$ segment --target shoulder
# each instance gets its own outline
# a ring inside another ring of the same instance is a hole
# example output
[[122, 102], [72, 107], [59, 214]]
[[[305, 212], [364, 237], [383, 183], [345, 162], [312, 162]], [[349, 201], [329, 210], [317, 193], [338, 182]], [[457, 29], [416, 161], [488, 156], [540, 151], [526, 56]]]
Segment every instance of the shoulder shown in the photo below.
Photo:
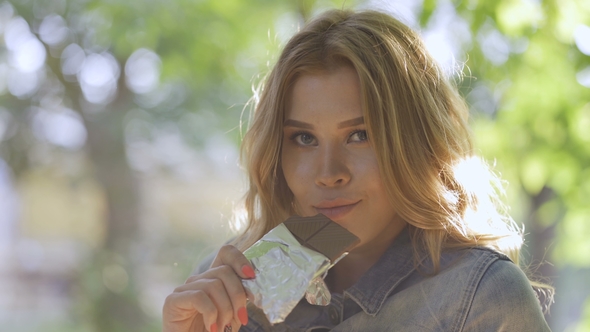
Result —
[[[487, 248], [476, 247], [457, 251], [452, 255], [450, 260], [445, 260], [451, 271], [456, 270], [453, 274], [463, 274], [463, 280], [468, 282], [463, 287], [472, 287], [473, 295], [473, 299], [498, 297], [495, 301], [501, 301], [506, 300], [510, 302], [517, 300], [521, 301], [527, 301], [533, 299], [537, 302], [534, 292], [529, 280], [521, 268], [510, 260], [506, 255]], [[457, 267], [453, 267], [453, 262], [457, 262]], [[440, 260], [444, 265], [445, 261], [444, 258]]]
[[488, 248], [482, 247], [472, 247], [468, 248], [445, 251], [441, 254], [440, 262], [441, 266], [441, 271], [448, 269], [453, 270], [459, 267], [462, 269], [481, 269], [480, 272], [484, 272], [492, 264], [497, 261], [503, 261], [511, 264], [515, 267], [518, 268], [506, 255]]
[[463, 294], [464, 311], [458, 317], [456, 325], [460, 331], [479, 331], [526, 330], [545, 331], [549, 330], [542, 313], [541, 307], [528, 278], [521, 269], [504, 255], [489, 249], [481, 248], [466, 249], [463, 262], [458, 264], [463, 266], [459, 271], [466, 273]]
[[507, 258], [505, 259], [498, 259], [491, 262], [482, 275], [481, 281], [478, 286], [478, 295], [485, 295], [487, 291], [504, 296], [509, 296], [512, 301], [523, 296], [527, 298], [529, 297], [524, 295], [535, 295], [529, 280], [521, 268]]

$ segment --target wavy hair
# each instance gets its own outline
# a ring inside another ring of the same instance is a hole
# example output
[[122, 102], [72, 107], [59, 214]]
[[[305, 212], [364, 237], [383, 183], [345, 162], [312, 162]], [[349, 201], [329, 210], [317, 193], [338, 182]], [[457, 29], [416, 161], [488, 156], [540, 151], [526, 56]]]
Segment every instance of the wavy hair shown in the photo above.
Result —
[[307, 24], [288, 42], [263, 86], [250, 121], [250, 127], [244, 137], [241, 152], [242, 164], [249, 174], [249, 189], [244, 197], [247, 219], [245, 232], [233, 242], [243, 249], [255, 241], [294, 212], [291, 204], [293, 195], [287, 186], [281, 170], [281, 149], [286, 95], [296, 79], [300, 74], [334, 70], [341, 66], [352, 66], [359, 75], [364, 117], [370, 141], [376, 153], [382, 178], [395, 211], [409, 224], [415, 248], [422, 248], [430, 257], [437, 272], [442, 249], [454, 247], [486, 246], [505, 254], [518, 264], [523, 232], [517, 228], [498, 197], [502, 187], [500, 181], [480, 158], [474, 155], [471, 133], [468, 127], [468, 108], [457, 90], [428, 53], [419, 35], [401, 22], [386, 14], [373, 11], [356, 12], [344, 10], [332, 10], [324, 13]]

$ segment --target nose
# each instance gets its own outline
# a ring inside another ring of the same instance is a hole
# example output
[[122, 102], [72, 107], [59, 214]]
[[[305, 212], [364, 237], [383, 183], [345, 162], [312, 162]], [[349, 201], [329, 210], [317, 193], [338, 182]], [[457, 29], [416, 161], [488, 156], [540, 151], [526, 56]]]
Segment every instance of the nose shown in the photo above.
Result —
[[318, 151], [316, 172], [316, 185], [323, 187], [336, 187], [346, 185], [350, 180], [352, 175], [347, 161], [346, 151], [338, 147], [327, 147]]

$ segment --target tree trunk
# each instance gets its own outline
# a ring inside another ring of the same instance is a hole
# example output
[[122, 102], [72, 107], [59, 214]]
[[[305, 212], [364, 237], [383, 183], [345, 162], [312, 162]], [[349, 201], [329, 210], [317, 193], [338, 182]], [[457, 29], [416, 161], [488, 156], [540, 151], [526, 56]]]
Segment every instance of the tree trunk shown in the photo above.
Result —
[[[530, 224], [530, 233], [528, 237], [528, 242], [531, 249], [530, 257], [531, 271], [538, 280], [552, 285], [552, 281], [558, 274], [557, 270], [554, 265], [547, 261], [550, 253], [550, 248], [555, 240], [557, 220], [548, 226], [543, 225], [539, 219], [539, 210], [543, 204], [556, 197], [555, 191], [545, 186], [536, 196], [532, 197], [531, 203]], [[552, 316], [548, 314], [547, 306], [553, 301], [552, 294], [544, 292], [538, 292], [539, 298], [542, 304], [544, 304], [543, 309], [546, 311], [545, 318], [550, 326], [552, 326]]]
[[[148, 319], [141, 310], [137, 296], [137, 287], [135, 275], [136, 267], [136, 260], [133, 255], [139, 228], [139, 213], [138, 184], [127, 162], [125, 150], [124, 129], [124, 116], [132, 104], [130, 93], [123, 85], [119, 84], [118, 95], [117, 99], [104, 110], [95, 116], [86, 116], [85, 122], [88, 133], [88, 143], [90, 158], [93, 162], [97, 179], [104, 189], [108, 208], [106, 235], [102, 252], [97, 253], [95, 261], [102, 273], [103, 279], [108, 277], [106, 268], [116, 266], [123, 268], [127, 275], [127, 285], [121, 290], [106, 289], [96, 303], [95, 320], [99, 331], [144, 331]], [[121, 280], [116, 282], [125, 284], [125, 275], [114, 275]]]
[[91, 282], [103, 282], [104, 290], [96, 292], [91, 289], [103, 289], [94, 285], [83, 287], [85, 299], [90, 305], [90, 314], [98, 331], [110, 332], [123, 331], [145, 331], [149, 319], [139, 305], [136, 273], [137, 261], [134, 257], [139, 227], [139, 206], [138, 183], [127, 163], [124, 133], [124, 118], [128, 110], [134, 106], [132, 93], [125, 87], [123, 75], [119, 78], [116, 100], [104, 107], [92, 105], [85, 101], [79, 84], [66, 82], [61, 75], [59, 59], [48, 57], [47, 64], [64, 85], [66, 95], [71, 102], [73, 108], [81, 113], [87, 132], [86, 147], [97, 182], [102, 186], [106, 201], [106, 232], [102, 248], [97, 249], [88, 266], [90, 270], [82, 271], [78, 279], [83, 286], [89, 273], [95, 277]]

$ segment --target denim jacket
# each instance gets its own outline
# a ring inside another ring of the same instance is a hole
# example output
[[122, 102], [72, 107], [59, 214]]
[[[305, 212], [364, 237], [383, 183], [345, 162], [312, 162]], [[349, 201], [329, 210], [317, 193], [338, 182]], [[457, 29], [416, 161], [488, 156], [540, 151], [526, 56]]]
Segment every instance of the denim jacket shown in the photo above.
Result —
[[[311, 305], [302, 299], [282, 324], [270, 325], [261, 310], [252, 305], [248, 305], [249, 323], [241, 328], [241, 332], [276, 331], [423, 331], [551, 331], [544, 319], [540, 305], [526, 276], [507, 256], [485, 248], [473, 248], [442, 252], [440, 273], [434, 275], [425, 273], [423, 268], [416, 269], [411, 241], [407, 231], [400, 234], [375, 265], [368, 270], [355, 285], [340, 294], [333, 293], [331, 302], [327, 307]], [[428, 267], [429, 262], [426, 258], [421, 265]]]

